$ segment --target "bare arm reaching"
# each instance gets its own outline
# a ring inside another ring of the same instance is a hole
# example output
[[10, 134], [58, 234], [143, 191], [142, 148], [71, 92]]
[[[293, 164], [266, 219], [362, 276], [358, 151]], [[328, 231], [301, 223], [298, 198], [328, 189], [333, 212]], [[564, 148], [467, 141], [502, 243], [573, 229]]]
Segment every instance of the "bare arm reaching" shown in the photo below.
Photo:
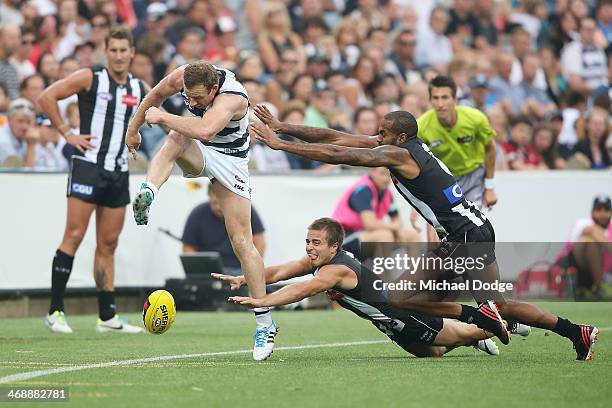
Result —
[[304, 141], [314, 143], [326, 143], [341, 146], [370, 148], [378, 145], [376, 136], [357, 135], [341, 132], [331, 129], [314, 127], [299, 125], [294, 125], [287, 123], [278, 121], [264, 105], [257, 105], [254, 109], [255, 115], [265, 124], [276, 133], [281, 133], [293, 136]]
[[374, 148], [352, 148], [326, 144], [312, 143], [306, 144], [289, 142], [279, 139], [271, 129], [261, 124], [252, 123], [249, 127], [257, 139], [275, 150], [282, 150], [315, 160], [333, 164], [344, 164], [369, 167], [394, 167], [403, 169], [402, 174], [411, 178], [416, 177], [419, 173], [418, 166], [406, 150], [392, 146], [381, 146]]
[[152, 107], [158, 107], [162, 104], [164, 100], [180, 91], [183, 85], [183, 73], [185, 66], [181, 66], [175, 70], [161, 81], [149, 91], [141, 103], [129, 124], [126, 134], [126, 144], [132, 157], [136, 159], [136, 151], [139, 147], [141, 142], [141, 137], [139, 131], [145, 121], [145, 112]]

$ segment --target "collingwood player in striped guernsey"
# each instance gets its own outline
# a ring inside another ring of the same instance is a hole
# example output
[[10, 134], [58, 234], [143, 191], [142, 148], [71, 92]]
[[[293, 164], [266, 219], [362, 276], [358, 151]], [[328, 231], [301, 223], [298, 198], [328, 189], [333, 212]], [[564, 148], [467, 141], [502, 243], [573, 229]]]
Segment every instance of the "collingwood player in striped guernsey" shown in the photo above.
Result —
[[[377, 136], [353, 135], [326, 129], [282, 123], [275, 119], [265, 107], [257, 106], [255, 112], [265, 125], [251, 123], [250, 128], [257, 139], [271, 147], [327, 163], [371, 167], [386, 167], [390, 170], [394, 184], [398, 191], [435, 229], [442, 240], [431, 256], [445, 258], [468, 257], [485, 259], [485, 268], [464, 273], [465, 279], [493, 282], [500, 279], [495, 253], [495, 235], [492, 225], [474, 204], [466, 200], [456, 180], [443, 163], [435, 157], [417, 136], [418, 125], [414, 116], [404, 110], [387, 113], [381, 122]], [[590, 325], [577, 325], [565, 319], [553, 315], [529, 303], [505, 300], [500, 292], [472, 292], [477, 301], [483, 302], [478, 308], [451, 302], [420, 301], [416, 302], [405, 292], [396, 292], [391, 293], [391, 303], [395, 306], [434, 316], [452, 318], [468, 323], [473, 323], [499, 337], [504, 344], [509, 343], [509, 334], [501, 316], [509, 320], [553, 331], [573, 342], [579, 360], [590, 360], [599, 329]], [[309, 143], [302, 143], [283, 141], [276, 136], [275, 132], [291, 135]], [[426, 270], [429, 279], [435, 278], [434, 271]]]
[[[250, 307], [279, 306], [293, 303], [325, 291], [326, 295], [337, 302], [342, 307], [369, 321], [398, 345], [408, 352], [418, 357], [439, 357], [458, 346], [473, 346], [490, 354], [497, 355], [499, 350], [488, 334], [474, 325], [458, 322], [454, 320], [425, 316], [396, 308], [390, 304], [384, 292], [374, 288], [374, 282], [380, 277], [364, 266], [349, 252], [342, 250], [344, 231], [339, 222], [330, 218], [322, 218], [314, 221], [308, 228], [306, 240], [306, 256], [298, 260], [265, 268], [266, 283], [270, 284], [300, 276], [315, 275], [312, 279], [287, 285], [275, 292], [258, 299], [236, 296], [229, 299], [237, 304]], [[231, 290], [236, 290], [246, 283], [243, 276], [236, 276], [213, 274], [215, 278], [228, 282]]]
[[[76, 150], [72, 158], [67, 190], [67, 218], [63, 239], [53, 259], [52, 274], [51, 306], [45, 323], [52, 332], [72, 333], [64, 315], [64, 292], [71, 272], [75, 254], [86, 232], [92, 212], [96, 212], [96, 245], [94, 263], [94, 277], [98, 293], [99, 317], [96, 329], [100, 332], [114, 331], [128, 333], [139, 333], [143, 329], [129, 324], [115, 313], [114, 288], [114, 254], [124, 222], [126, 204], [130, 203], [128, 177], [127, 154], [124, 140], [129, 121], [149, 87], [128, 72], [134, 52], [132, 34], [124, 28], [111, 29], [105, 40], [107, 67], [99, 69], [81, 69], [64, 79], [56, 82], [42, 93], [38, 102], [55, 127]], [[58, 106], [58, 101], [66, 98], [77, 93], [80, 116], [80, 132], [75, 133], [63, 119]]]
[[[141, 138], [137, 130], [144, 124], [159, 124], [171, 130], [162, 147], [152, 160], [146, 178], [133, 202], [135, 220], [138, 225], [148, 224], [149, 209], [159, 190], [169, 177], [174, 163], [178, 163], [186, 177], [208, 177], [219, 200], [230, 242], [245, 274], [252, 296], [263, 297], [266, 293], [263, 261], [253, 243], [251, 225], [251, 212], [248, 158], [250, 140], [248, 128], [248, 97], [246, 91], [233, 72], [215, 66], [203, 60], [177, 68], [152, 89], [138, 109], [130, 124], [125, 142], [133, 155], [140, 144]], [[267, 359], [273, 350], [277, 328], [268, 308], [254, 309], [256, 321], [255, 343], [252, 357], [258, 361]], [[158, 108], [163, 101], [179, 92], [192, 115], [187, 117], [173, 115], [162, 111]]]

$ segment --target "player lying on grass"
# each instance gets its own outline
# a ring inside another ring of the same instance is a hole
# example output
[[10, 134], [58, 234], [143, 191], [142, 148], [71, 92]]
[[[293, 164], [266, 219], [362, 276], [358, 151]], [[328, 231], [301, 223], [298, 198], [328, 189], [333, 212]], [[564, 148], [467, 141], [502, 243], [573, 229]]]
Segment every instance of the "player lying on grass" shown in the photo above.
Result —
[[[498, 348], [490, 338], [492, 335], [474, 325], [451, 320], [421, 315], [392, 307], [382, 290], [375, 290], [373, 282], [379, 278], [370, 270], [364, 267], [350, 253], [341, 249], [344, 236], [342, 226], [336, 221], [330, 218], [321, 218], [313, 222], [308, 228], [306, 240], [306, 256], [298, 260], [265, 268], [266, 283], [269, 284], [299, 276], [314, 274], [313, 278], [307, 281], [290, 284], [275, 292], [260, 298], [234, 296], [228, 299], [233, 302], [248, 307], [267, 307], [284, 305], [296, 302], [324, 291], [331, 298], [337, 301], [341, 306], [370, 321], [381, 331], [406, 351], [418, 357], [439, 357], [458, 346], [473, 346], [490, 354], [499, 355]], [[218, 274], [212, 274], [216, 278], [228, 282], [231, 290], [236, 290], [246, 283], [244, 277]]]
[[[444, 261], [472, 258], [484, 260], [483, 266], [463, 273], [465, 281], [480, 281], [492, 284], [500, 282], [500, 275], [495, 253], [495, 233], [492, 225], [478, 207], [465, 198], [455, 178], [445, 165], [434, 156], [429, 149], [418, 137], [418, 124], [413, 115], [405, 111], [387, 112], [379, 126], [378, 136], [355, 135], [326, 129], [282, 123], [275, 119], [265, 107], [257, 106], [254, 112], [264, 125], [252, 122], [249, 129], [256, 139], [276, 150], [282, 150], [325, 163], [372, 167], [388, 167], [395, 187], [405, 200], [414, 207], [437, 232], [441, 241], [433, 253]], [[591, 360], [599, 329], [589, 324], [579, 325], [550, 313], [530, 303], [506, 300], [501, 292], [493, 290], [476, 290], [470, 285], [475, 300], [481, 304], [478, 308], [451, 302], [423, 301], [414, 296], [414, 291], [393, 291], [390, 296], [390, 302], [396, 307], [438, 317], [454, 318], [466, 323], [472, 323], [494, 334], [506, 345], [509, 341], [509, 333], [502, 318], [552, 331], [570, 340], [574, 345], [577, 360]], [[287, 134], [310, 143], [282, 141], [274, 132]], [[436, 278], [428, 274], [427, 279]]]

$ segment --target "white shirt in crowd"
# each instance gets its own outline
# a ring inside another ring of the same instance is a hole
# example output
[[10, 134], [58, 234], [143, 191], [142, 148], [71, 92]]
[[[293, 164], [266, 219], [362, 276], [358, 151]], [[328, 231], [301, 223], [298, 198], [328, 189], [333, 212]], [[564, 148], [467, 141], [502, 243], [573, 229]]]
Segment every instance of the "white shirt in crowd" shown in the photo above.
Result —
[[593, 89], [599, 86], [608, 85], [607, 68], [607, 62], [605, 52], [597, 47], [585, 47], [581, 41], [573, 41], [564, 47], [561, 54], [561, 65], [563, 74], [567, 79], [571, 75], [577, 75]]
[[24, 141], [17, 140], [12, 133], [12, 132], [8, 123], [0, 127], [0, 166], [2, 166], [5, 160], [10, 156], [18, 156], [24, 160], [27, 149], [27, 143]]
[[62, 150], [66, 143], [65, 138], [59, 137], [57, 145], [49, 141], [46, 145], [38, 144], [36, 147], [36, 158], [34, 168], [37, 170], [64, 172], [68, 171], [69, 167], [69, 163], [63, 155]]

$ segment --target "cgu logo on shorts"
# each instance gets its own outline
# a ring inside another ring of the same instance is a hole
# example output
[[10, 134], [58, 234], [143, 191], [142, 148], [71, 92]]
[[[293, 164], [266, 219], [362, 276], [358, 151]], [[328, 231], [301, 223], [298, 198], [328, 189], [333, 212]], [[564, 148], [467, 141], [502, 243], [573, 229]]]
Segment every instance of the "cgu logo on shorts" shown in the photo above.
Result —
[[92, 195], [93, 191], [93, 187], [92, 185], [88, 185], [77, 183], [72, 183], [71, 188], [72, 192], [73, 192], [85, 195]]
[[443, 190], [443, 192], [446, 197], [450, 203], [450, 204], [454, 204], [459, 201], [463, 198], [463, 194], [461, 189], [459, 185], [456, 183], [452, 185]]

